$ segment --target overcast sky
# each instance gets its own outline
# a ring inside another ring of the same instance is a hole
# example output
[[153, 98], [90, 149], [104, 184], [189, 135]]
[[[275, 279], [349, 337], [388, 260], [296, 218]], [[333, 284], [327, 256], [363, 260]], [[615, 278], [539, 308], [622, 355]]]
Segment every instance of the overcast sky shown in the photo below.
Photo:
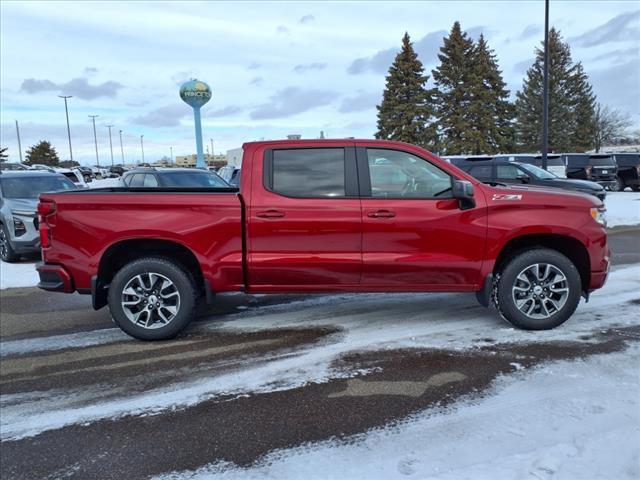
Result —
[[[110, 162], [107, 124], [113, 124], [115, 162], [120, 161], [118, 130], [123, 130], [125, 160], [140, 159], [140, 135], [144, 135], [146, 160], [155, 160], [173, 150], [175, 156], [195, 152], [192, 113], [177, 95], [180, 83], [194, 77], [212, 86], [212, 100], [202, 108], [204, 139], [213, 138], [216, 154], [260, 138], [282, 138], [291, 132], [314, 138], [323, 130], [328, 137], [372, 137], [376, 127], [376, 104], [380, 101], [386, 72], [399, 47], [403, 33], [408, 31], [428, 72], [435, 66], [438, 47], [456, 19], [473, 38], [482, 32], [498, 56], [500, 66], [513, 95], [521, 87], [522, 78], [543, 35], [544, 1], [406, 2], [156, 2], [1, 2], [1, 144], [8, 147], [12, 162], [17, 159], [16, 120], [20, 123], [23, 150], [43, 138], [52, 141], [63, 160], [69, 158], [62, 94], [73, 95], [69, 105], [74, 157], [84, 163], [95, 163], [92, 128], [87, 114], [96, 114], [100, 160]], [[582, 61], [600, 101], [634, 115], [635, 123], [640, 126], [640, 10], [638, 1], [551, 1], [550, 21], [571, 45], [574, 60]]]

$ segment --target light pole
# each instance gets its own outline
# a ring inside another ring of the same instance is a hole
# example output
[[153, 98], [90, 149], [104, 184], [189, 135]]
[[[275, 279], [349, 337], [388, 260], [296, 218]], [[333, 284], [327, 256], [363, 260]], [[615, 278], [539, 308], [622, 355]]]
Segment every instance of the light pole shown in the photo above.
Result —
[[18, 146], [20, 161], [21, 164], [23, 162], [23, 158], [22, 153], [20, 135], [18, 122], [19, 121], [15, 120], [17, 136]]
[[95, 148], [96, 158], [97, 167], [99, 167], [99, 160], [97, 142], [97, 136], [95, 122], [95, 118], [99, 117], [99, 115], [88, 115], [92, 120], [93, 123], [94, 137]]
[[173, 148], [174, 147], [170, 146], [170, 164], [173, 165]]
[[544, 60], [543, 83], [543, 117], [542, 121], [543, 125], [542, 134], [541, 157], [542, 168], [546, 170], [547, 168], [548, 135], [549, 99], [549, 58], [548, 35], [549, 13], [549, 0], [545, 0], [545, 24], [544, 47]]
[[141, 145], [142, 159], [142, 160], [143, 165], [145, 161], [144, 156], [144, 150], [143, 139], [144, 135], [141, 135], [140, 138]]
[[112, 125], [106, 125], [109, 131], [110, 150], [111, 157], [111, 161], [112, 167], [114, 166], [113, 149], [112, 143], [111, 128], [114, 126]]
[[121, 151], [122, 166], [124, 167], [124, 162], [125, 164], [124, 157], [123, 147], [122, 138], [122, 130], [119, 130], [119, 134]]
[[73, 162], [72, 146], [71, 143], [70, 128], [68, 111], [67, 100], [68, 98], [72, 98], [72, 96], [70, 96], [58, 95], [59, 98], [63, 98], [64, 99], [66, 118], [68, 135], [68, 139], [70, 152], [70, 160]]
[[214, 155], [213, 140], [214, 139], [210, 138], [211, 148], [211, 157], [213, 160]]

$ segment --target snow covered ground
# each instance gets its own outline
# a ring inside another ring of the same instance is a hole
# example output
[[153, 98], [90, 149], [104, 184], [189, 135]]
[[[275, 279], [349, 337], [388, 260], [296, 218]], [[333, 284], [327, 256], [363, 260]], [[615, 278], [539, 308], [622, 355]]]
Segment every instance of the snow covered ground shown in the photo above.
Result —
[[28, 287], [37, 285], [39, 278], [35, 268], [35, 262], [32, 260], [23, 260], [17, 263], [10, 263], [0, 262], [0, 289], [23, 287]]
[[[3, 395], [0, 437], [4, 440], [32, 437], [48, 430], [130, 415], [160, 414], [177, 409], [191, 407], [208, 400], [221, 397], [287, 390], [315, 383], [362, 375], [361, 371], [336, 369], [333, 363], [347, 353], [402, 348], [431, 348], [463, 351], [493, 344], [489, 336], [500, 339], [500, 343], [544, 343], [560, 340], [577, 340], [611, 326], [634, 326], [639, 324], [640, 304], [631, 302], [640, 298], [640, 265], [616, 269], [605, 287], [594, 295], [588, 304], [582, 303], [567, 323], [552, 331], [531, 332], [515, 329], [496, 316], [495, 311], [479, 307], [472, 295], [449, 294], [339, 295], [317, 297], [293, 303], [260, 308], [194, 325], [194, 331], [225, 332], [246, 332], [287, 328], [303, 328], [324, 327], [339, 328], [340, 332], [326, 341], [304, 347], [295, 352], [269, 358], [267, 362], [249, 363], [243, 370], [206, 376], [182, 374], [183, 381], [137, 393], [138, 383], [109, 384], [47, 391], [46, 397], [40, 392]], [[89, 344], [116, 342], [126, 337], [115, 329], [47, 337], [50, 343], [18, 340], [3, 342], [3, 350], [24, 355], [24, 349], [33, 348], [31, 354], [60, 349], [67, 342], [66, 348], [82, 347], [84, 335]], [[638, 366], [637, 357], [630, 358], [632, 368]], [[616, 389], [603, 390], [608, 395]]]
[[255, 467], [245, 470], [225, 463], [217, 463], [192, 472], [177, 472], [159, 477], [163, 479], [303, 479], [307, 480], [348, 478], [354, 480], [409, 478], [448, 480], [461, 479], [490, 479], [495, 480], [560, 478], [565, 479], [640, 479], [640, 385], [638, 378], [640, 348], [636, 345], [624, 352], [593, 357], [586, 360], [554, 362], [538, 368], [499, 379], [488, 394], [479, 400], [465, 400], [445, 409], [417, 414], [398, 425], [371, 431], [345, 442], [329, 441], [271, 453]]
[[612, 227], [632, 225], [636, 225], [640, 224], [640, 192], [628, 192], [607, 192], [607, 196], [605, 200], [605, 206], [607, 210], [607, 221], [608, 227]]

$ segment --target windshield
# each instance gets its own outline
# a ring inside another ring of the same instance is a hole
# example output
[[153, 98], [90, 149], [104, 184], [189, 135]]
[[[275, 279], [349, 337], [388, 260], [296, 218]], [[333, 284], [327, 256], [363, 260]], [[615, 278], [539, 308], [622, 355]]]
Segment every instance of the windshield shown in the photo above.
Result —
[[551, 179], [558, 178], [558, 176], [550, 172], [536, 166], [528, 164], [521, 164], [520, 167], [528, 173], [537, 178], [542, 179]]
[[74, 190], [78, 188], [72, 182], [67, 179], [62, 177], [52, 176], [43, 177], [37, 176], [26, 176], [24, 177], [1, 178], [0, 182], [2, 189], [2, 195], [6, 198], [38, 198], [41, 193], [65, 190]]
[[229, 185], [216, 174], [209, 172], [171, 172], [161, 176], [163, 186], [170, 187], [229, 187]]

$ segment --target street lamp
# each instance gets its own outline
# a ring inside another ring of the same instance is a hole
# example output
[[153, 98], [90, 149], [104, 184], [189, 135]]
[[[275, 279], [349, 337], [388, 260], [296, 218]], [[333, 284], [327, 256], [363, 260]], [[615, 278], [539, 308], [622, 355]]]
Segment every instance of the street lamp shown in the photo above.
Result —
[[174, 147], [170, 146], [170, 164], [173, 165], [173, 148]]
[[543, 94], [543, 103], [542, 134], [541, 157], [542, 168], [547, 170], [548, 133], [549, 107], [549, 58], [548, 36], [549, 12], [549, 0], [545, 0], [545, 23], [544, 46]]
[[111, 157], [111, 161], [112, 167], [114, 166], [113, 149], [112, 143], [111, 128], [114, 126], [112, 125], [106, 125], [109, 131], [110, 150]]
[[22, 154], [21, 141], [20, 136], [19, 125], [17, 120], [15, 120], [17, 137], [18, 142], [18, 146], [20, 161], [20, 163], [23, 163], [23, 158]]
[[142, 163], [146, 162], [145, 161], [144, 156], [144, 148], [143, 139], [144, 135], [141, 135], [140, 138], [141, 145], [142, 159]]
[[95, 122], [95, 118], [99, 117], [99, 115], [88, 115], [92, 120], [93, 123], [94, 137], [95, 148], [96, 158], [97, 167], [99, 167], [99, 160], [97, 142], [97, 138]]
[[124, 157], [123, 147], [122, 138], [122, 130], [119, 130], [119, 134], [121, 151], [122, 166], [124, 167], [124, 162], [125, 164]]
[[72, 146], [71, 143], [70, 128], [68, 111], [67, 100], [68, 98], [72, 98], [72, 96], [70, 96], [58, 95], [59, 98], [63, 98], [64, 99], [66, 118], [68, 135], [68, 139], [70, 152], [70, 160], [73, 162]]

